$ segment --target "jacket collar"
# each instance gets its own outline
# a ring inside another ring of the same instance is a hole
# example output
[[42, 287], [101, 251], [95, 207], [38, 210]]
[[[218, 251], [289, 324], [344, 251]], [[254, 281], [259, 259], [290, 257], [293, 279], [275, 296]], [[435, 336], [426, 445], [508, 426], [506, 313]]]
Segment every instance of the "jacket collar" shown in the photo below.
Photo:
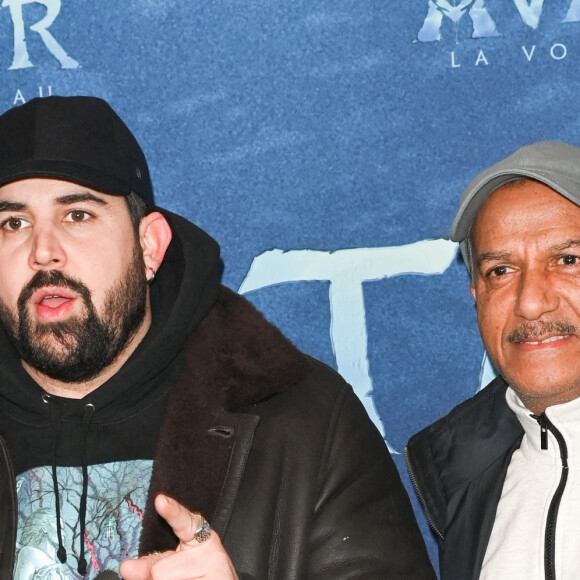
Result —
[[227, 481], [239, 480], [228, 469], [231, 463], [236, 464], [239, 476], [245, 464], [233, 460], [232, 453], [240, 440], [249, 449], [252, 433], [258, 422], [257, 417], [250, 421], [244, 418], [252, 409], [253, 405], [287, 389], [305, 377], [309, 368], [308, 359], [297, 349], [246, 300], [228, 289], [222, 288], [219, 298], [209, 313], [192, 334], [185, 347], [185, 363], [174, 389], [157, 450], [144, 520], [140, 549], [141, 553], [175, 548], [177, 540], [168, 527], [156, 514], [153, 505], [156, 494], [162, 492], [175, 498], [191, 510], [200, 512], [212, 523], [223, 489], [232, 494]]

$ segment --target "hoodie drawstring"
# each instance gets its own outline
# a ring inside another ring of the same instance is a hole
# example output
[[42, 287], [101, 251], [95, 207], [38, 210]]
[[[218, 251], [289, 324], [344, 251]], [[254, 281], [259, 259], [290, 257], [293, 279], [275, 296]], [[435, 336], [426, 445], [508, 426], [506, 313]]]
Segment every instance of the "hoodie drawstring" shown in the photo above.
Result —
[[83, 577], [87, 571], [87, 561], [84, 555], [85, 551], [86, 517], [86, 513], [88, 489], [88, 472], [86, 452], [87, 447], [86, 443], [91, 421], [94, 413], [95, 407], [90, 403], [85, 405], [82, 426], [82, 472], [83, 476], [81, 501], [80, 502], [79, 517], [80, 525], [78, 571]]
[[[79, 511], [80, 535], [79, 544], [78, 573], [86, 576], [88, 565], [85, 555], [86, 516], [88, 489], [87, 442], [88, 433], [95, 409], [92, 403], [85, 404], [82, 425], [82, 490]], [[57, 557], [61, 563], [66, 563], [67, 555], [62, 539], [61, 509], [57, 473], [57, 448], [60, 435], [61, 419], [60, 410], [49, 394], [45, 392], [42, 396], [43, 402], [49, 405], [51, 422], [53, 429], [52, 464], [52, 477], [55, 500], [56, 520], [56, 527], [58, 543]]]
[[67, 559], [66, 549], [63, 544], [61, 523], [60, 502], [56, 465], [57, 461], [57, 447], [60, 431], [60, 411], [57, 405], [53, 404], [50, 394], [44, 393], [42, 397], [43, 402], [49, 405], [50, 414], [53, 431], [52, 462], [52, 477], [55, 500], [56, 516], [56, 525], [58, 544], [57, 557], [61, 563], [65, 563]]

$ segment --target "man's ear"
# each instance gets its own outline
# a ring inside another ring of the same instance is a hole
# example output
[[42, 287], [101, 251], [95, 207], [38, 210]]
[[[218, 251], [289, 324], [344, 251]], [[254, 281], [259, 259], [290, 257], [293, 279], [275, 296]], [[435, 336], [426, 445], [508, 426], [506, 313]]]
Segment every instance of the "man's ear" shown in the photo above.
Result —
[[476, 292], [475, 287], [472, 280], [471, 282], [470, 280], [469, 289], [471, 294], [476, 303], [477, 303]]
[[[164, 258], [168, 246], [172, 238], [172, 231], [165, 217], [160, 212], [152, 212], [141, 219], [139, 227], [139, 237], [146, 269], [156, 271], [158, 270]], [[146, 273], [148, 279], [151, 277]]]

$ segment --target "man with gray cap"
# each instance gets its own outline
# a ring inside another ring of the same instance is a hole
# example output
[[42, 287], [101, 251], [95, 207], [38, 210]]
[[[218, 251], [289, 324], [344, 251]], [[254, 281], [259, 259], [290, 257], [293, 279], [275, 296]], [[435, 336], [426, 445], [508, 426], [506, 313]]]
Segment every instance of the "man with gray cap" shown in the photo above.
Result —
[[430, 580], [434, 574], [409, 502], [385, 444], [350, 387], [331, 369], [300, 352], [245, 299], [220, 285], [219, 247], [212, 238], [187, 220], [156, 206], [145, 156], [129, 129], [106, 102], [95, 97], [52, 97], [35, 99], [0, 116], [0, 490], [0, 579], [73, 578], [122, 577], [126, 580], [186, 580], [379, 578]]
[[470, 290], [476, 302], [478, 324], [485, 348], [499, 376], [474, 397], [455, 408], [450, 414], [412, 437], [406, 451], [408, 467], [432, 528], [439, 539], [441, 580], [539, 579], [570, 580], [578, 578], [580, 563], [580, 479], [576, 469], [580, 461], [580, 148], [563, 143], [546, 141], [524, 147], [477, 176], [465, 190], [451, 232], [451, 239], [458, 242], [471, 277]]

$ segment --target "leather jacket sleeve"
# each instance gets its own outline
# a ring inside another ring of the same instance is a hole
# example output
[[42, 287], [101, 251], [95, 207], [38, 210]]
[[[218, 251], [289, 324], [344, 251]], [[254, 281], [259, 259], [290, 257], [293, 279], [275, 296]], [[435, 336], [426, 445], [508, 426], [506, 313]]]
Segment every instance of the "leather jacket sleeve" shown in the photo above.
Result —
[[349, 387], [336, 407], [327, 440], [328, 446], [319, 476], [320, 488], [311, 535], [312, 553], [309, 565], [309, 577], [318, 579], [355, 578], [431, 579], [436, 576], [431, 565], [407, 495], [383, 439], [370, 421], [361, 403]]

